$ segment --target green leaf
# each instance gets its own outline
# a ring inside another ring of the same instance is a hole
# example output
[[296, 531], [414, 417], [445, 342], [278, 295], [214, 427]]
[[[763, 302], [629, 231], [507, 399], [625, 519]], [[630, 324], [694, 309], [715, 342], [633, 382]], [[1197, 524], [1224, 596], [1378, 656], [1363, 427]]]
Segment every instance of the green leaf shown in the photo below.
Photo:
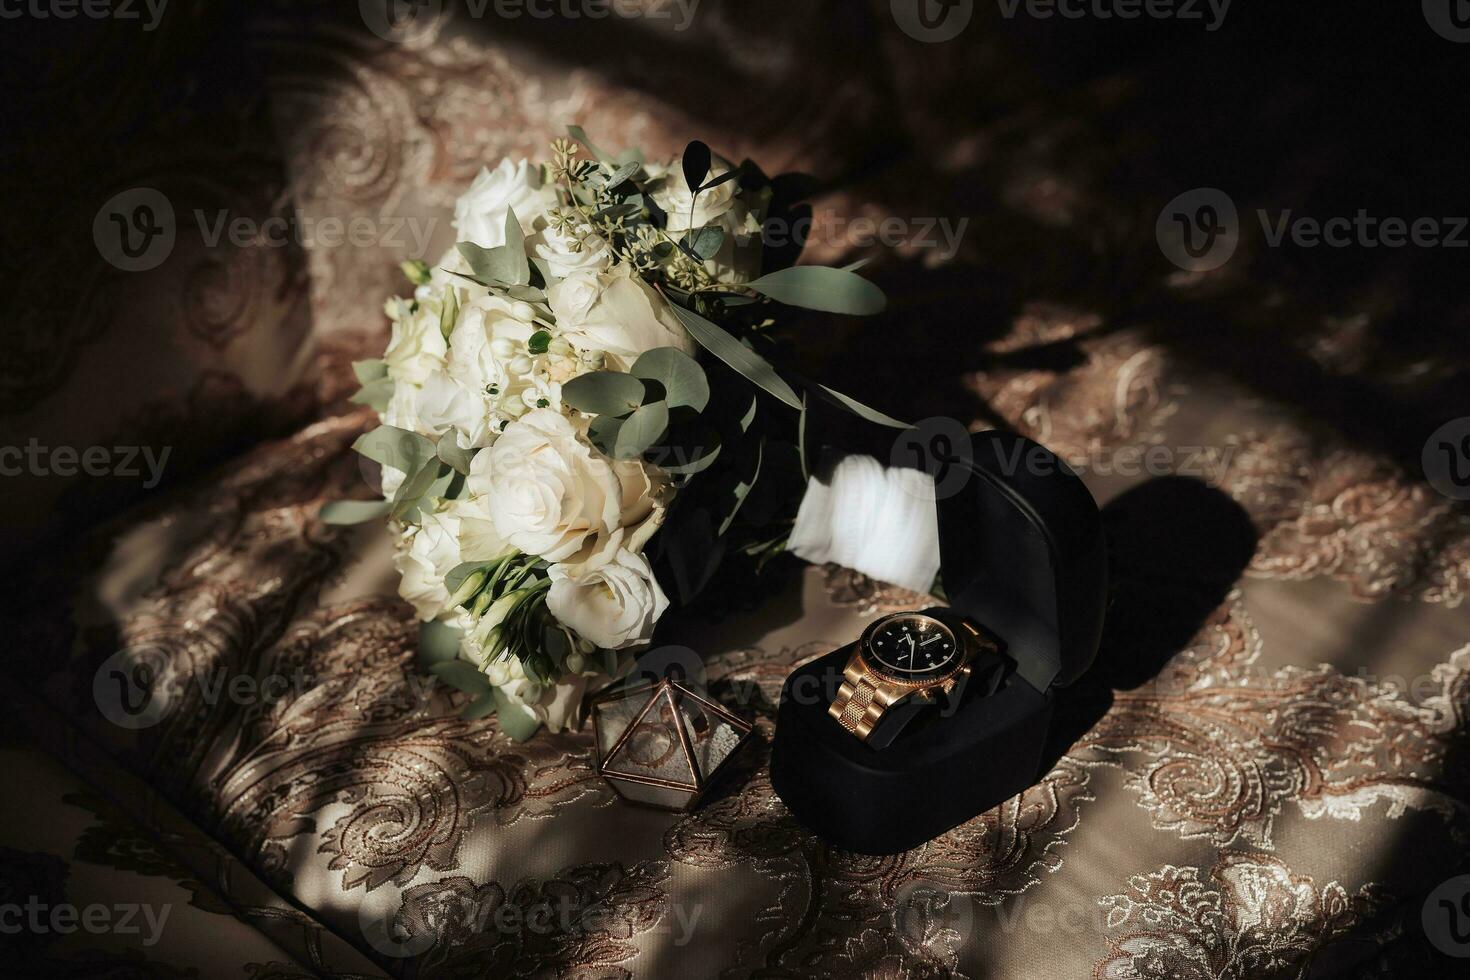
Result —
[[419, 661], [424, 667], [429, 668], [436, 664], [455, 660], [458, 656], [463, 634], [459, 629], [449, 624], [437, 620], [419, 624]]
[[886, 307], [886, 297], [879, 287], [854, 273], [841, 269], [819, 266], [801, 266], [779, 270], [748, 283], [748, 287], [774, 300], [792, 306], [829, 312], [857, 315], [868, 315], [880, 312]]
[[727, 171], [719, 176], [712, 179], [702, 184], [699, 189], [701, 192], [712, 189], [740, 176], [744, 165]]
[[445, 297], [442, 305], [439, 325], [441, 334], [445, 340], [449, 340], [457, 321], [459, 312], [458, 295], [456, 290], [448, 288], [445, 292]]
[[480, 670], [466, 661], [455, 659], [431, 664], [428, 669], [438, 679], [456, 689], [472, 695], [481, 696], [493, 690], [488, 680]]
[[599, 451], [608, 456], [614, 456], [618, 436], [623, 424], [623, 420], [611, 415], [600, 415], [593, 419], [588, 429], [588, 439]]
[[539, 330], [531, 335], [527, 342], [527, 348], [530, 354], [537, 355], [546, 353], [549, 348], [551, 337], [550, 333], [544, 330]]
[[374, 381], [384, 378], [387, 373], [387, 366], [385, 361], [381, 359], [368, 359], [370, 360], [353, 361], [352, 366], [353, 372], [361, 385], [367, 385]]
[[582, 375], [565, 383], [562, 389], [562, 400], [579, 411], [592, 415], [622, 417], [642, 405], [645, 393], [644, 385], [639, 379], [630, 374], [614, 371], [598, 371]]
[[618, 166], [608, 177], [604, 186], [610, 190], [619, 186], [635, 175], [641, 168], [641, 164], [636, 161], [631, 161]]
[[465, 720], [478, 720], [496, 712], [498, 705], [493, 692], [482, 695], [462, 710], [459, 716]]
[[463, 475], [468, 475], [470, 471], [470, 465], [477, 450], [472, 449], [466, 450], [459, 447], [452, 432], [444, 435], [440, 440], [437, 447], [437, 457], [448, 465], [456, 472]]
[[508, 252], [506, 258], [512, 277], [505, 281], [512, 285], [527, 285], [530, 281], [529, 262], [525, 248], [524, 235], [519, 221], [512, 208], [507, 206], [504, 249]]
[[354, 404], [369, 406], [379, 413], [385, 412], [394, 392], [395, 384], [392, 378], [386, 377], [381, 377], [365, 384], [349, 400]]
[[665, 347], [649, 350], [640, 355], [630, 371], [633, 377], [657, 382], [664, 388], [664, 399], [670, 408], [688, 407], [697, 412], [703, 411], [709, 402], [710, 390], [707, 377], [697, 361], [677, 348]]
[[693, 252], [701, 259], [708, 260], [719, 252], [725, 238], [725, 231], [719, 227], [707, 226], [685, 236], [682, 244], [689, 250]]
[[608, 155], [591, 143], [582, 127], [570, 124], [567, 128], [569, 135], [586, 149], [592, 156], [600, 161], [605, 161], [609, 159]]
[[455, 247], [471, 266], [474, 277], [463, 277], [487, 286], [496, 285], [506, 288], [515, 285], [529, 283], [529, 264], [523, 247], [513, 250], [505, 245], [488, 250], [470, 242], [460, 242]]
[[900, 429], [907, 429], [911, 427], [909, 423], [901, 422], [842, 393], [817, 383], [815, 387], [820, 394], [856, 415], [877, 424]]
[[675, 303], [670, 303], [672, 309], [694, 339], [712, 354], [755, 384], [793, 409], [801, 409], [801, 401], [789, 384], [780, 377], [769, 363], [741, 343], [722, 328], [702, 316]]
[[761, 438], [757, 445], [752, 469], [748, 477], [737, 483], [733, 490], [734, 500], [734, 505], [722, 522], [717, 532], [717, 536], [722, 536], [727, 532], [737, 516], [751, 489], [758, 482], [764, 454], [765, 439]]
[[492, 691], [497, 707], [497, 716], [501, 730], [516, 742], [523, 742], [530, 738], [540, 727], [540, 722], [519, 703], [510, 698], [497, 688]]
[[688, 187], [693, 191], [698, 190], [709, 170], [712, 158], [711, 150], [706, 144], [697, 140], [691, 142], [687, 145], [681, 160], [683, 173]]
[[386, 425], [382, 425], [358, 438], [353, 445], [353, 449], [362, 455], [384, 466], [389, 466], [408, 474], [417, 473], [424, 463], [435, 456], [435, 445], [424, 436], [408, 430]]
[[759, 399], [752, 394], [751, 402], [749, 409], [745, 412], [740, 421], [740, 427], [742, 432], [748, 432], [757, 415]]
[[640, 407], [624, 420], [614, 442], [614, 457], [621, 459], [635, 459], [640, 457], [659, 441], [668, 429], [669, 409], [665, 402], [655, 402]]
[[323, 523], [331, 525], [353, 525], [363, 523], [386, 516], [392, 507], [389, 501], [366, 501], [344, 500], [328, 502], [320, 508], [318, 516]]
[[401, 484], [394, 498], [390, 516], [401, 520], [411, 517], [440, 475], [442, 464], [437, 457], [433, 457]]
[[681, 456], [671, 446], [657, 461], [661, 469], [670, 474], [678, 476], [692, 476], [709, 468], [719, 457], [722, 447], [716, 438], [707, 445], [701, 443]]

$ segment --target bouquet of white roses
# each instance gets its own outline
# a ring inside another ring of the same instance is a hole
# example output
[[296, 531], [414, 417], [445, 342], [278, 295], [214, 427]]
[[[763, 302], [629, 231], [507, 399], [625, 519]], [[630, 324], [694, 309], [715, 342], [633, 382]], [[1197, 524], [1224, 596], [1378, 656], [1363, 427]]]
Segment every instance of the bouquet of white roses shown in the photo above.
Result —
[[798, 431], [806, 397], [823, 397], [868, 417], [889, 420], [818, 384], [803, 385], [805, 398], [763, 358], [782, 305], [844, 313], [872, 313], [884, 307], [883, 293], [851, 270], [797, 266], [762, 244], [765, 222], [799, 217], [781, 180], [771, 181], [749, 162], [732, 167], [696, 141], [675, 164], [650, 164], [638, 152], [605, 155], [575, 126], [544, 165], [506, 162], [481, 172], [454, 209], [458, 244], [434, 266], [405, 262], [414, 296], [387, 302], [392, 337], [383, 358], [354, 365], [363, 388], [354, 400], [378, 410], [381, 424], [353, 447], [382, 467], [382, 501], [329, 503], [322, 518], [348, 524], [386, 516], [396, 537], [400, 592], [423, 620], [421, 658], [439, 679], [471, 695], [469, 716], [498, 712], [502, 729], [517, 738], [568, 724], [587, 690], [620, 675], [671, 604], [664, 587], [685, 603], [706, 584], [729, 552], [764, 558], [783, 545], [801, 488]]

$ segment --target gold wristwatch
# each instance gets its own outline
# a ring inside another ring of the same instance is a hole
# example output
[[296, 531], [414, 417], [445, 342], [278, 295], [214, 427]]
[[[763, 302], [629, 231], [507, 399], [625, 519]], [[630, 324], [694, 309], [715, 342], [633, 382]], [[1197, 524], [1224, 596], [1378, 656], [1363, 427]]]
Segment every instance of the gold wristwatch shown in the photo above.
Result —
[[864, 631], [844, 669], [843, 682], [827, 713], [847, 730], [866, 742], [887, 709], [910, 697], [932, 700], [939, 694], [949, 695], [972, 669], [976, 655], [985, 650], [995, 651], [997, 646], [974, 625], [957, 617], [939, 618], [928, 611], [894, 613], [875, 620]]

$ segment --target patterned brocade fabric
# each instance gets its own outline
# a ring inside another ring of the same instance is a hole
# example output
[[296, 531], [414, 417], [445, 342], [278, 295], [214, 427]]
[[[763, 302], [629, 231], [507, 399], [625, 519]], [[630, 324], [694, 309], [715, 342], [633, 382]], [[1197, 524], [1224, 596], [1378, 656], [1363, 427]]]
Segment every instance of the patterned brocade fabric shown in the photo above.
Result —
[[[642, 978], [1201, 978], [1433, 976], [1444, 964], [1421, 940], [1424, 897], [1463, 866], [1470, 835], [1470, 511], [1425, 483], [1417, 453], [1466, 380], [1463, 349], [1430, 356], [1403, 318], [1458, 323], [1464, 312], [1415, 296], [1431, 273], [1390, 265], [1324, 282], [1235, 262], [1212, 274], [1183, 273], [1161, 262], [1151, 233], [1157, 205], [1119, 191], [1119, 174], [1185, 190], [1167, 146], [1181, 124], [1150, 71], [1048, 84], [1041, 67], [1067, 59], [979, 30], [966, 56], [944, 45], [918, 51], [886, 22], [887, 3], [709, 4], [687, 35], [621, 24], [642, 57], [599, 47], [587, 24], [552, 32], [471, 21], [453, 4], [427, 35], [389, 45], [328, 4], [262, 4], [247, 37], [268, 81], [270, 120], [295, 215], [402, 218], [405, 239], [360, 249], [308, 245], [281, 323], [309, 308], [311, 347], [284, 325], [279, 340], [312, 396], [261, 390], [262, 405], [316, 417], [43, 553], [5, 602], [14, 706], [1, 748], [10, 781], [28, 789], [0, 812], [0, 897], [169, 912], [152, 944], [121, 934], [0, 934], [7, 958], [28, 976]], [[680, 613], [664, 637], [703, 655], [715, 699], [756, 725], [756, 737], [710, 800], [682, 816], [628, 806], [595, 773], [589, 728], [515, 742], [414, 668], [418, 624], [397, 591], [384, 529], [326, 527], [315, 516], [324, 501], [371, 494], [350, 444], [375, 420], [341, 407], [349, 352], [382, 342], [382, 300], [401, 289], [395, 263], [447, 246], [452, 198], [483, 161], [529, 154], [573, 122], [602, 142], [670, 153], [696, 135], [732, 157], [828, 175], [811, 250], [822, 262], [865, 254], [843, 231], [854, 216], [970, 216], [954, 254], [907, 244], [873, 267], [891, 310], [871, 324], [814, 322], [802, 366], [903, 417], [954, 416], [972, 429], [1012, 426], [1073, 462], [1102, 506], [1113, 568], [1106, 636], [1095, 672], [1065, 695], [1047, 770], [1029, 789], [913, 851], [878, 858], [836, 850], [799, 825], [771, 790], [767, 765], [781, 683], [793, 666], [851, 640], [872, 617], [934, 602], [840, 568], [777, 563], [751, 593]], [[142, 653], [168, 696], [140, 709], [119, 652]], [[1246, 178], [1263, 198], [1302, 179], [1290, 165]], [[812, 55], [772, 39], [835, 29], [843, 40]], [[731, 104], [700, 60], [758, 87]], [[1285, 114], [1260, 123], [1265, 144], [1290, 124]], [[986, 93], [956, 107], [953, 91]]]

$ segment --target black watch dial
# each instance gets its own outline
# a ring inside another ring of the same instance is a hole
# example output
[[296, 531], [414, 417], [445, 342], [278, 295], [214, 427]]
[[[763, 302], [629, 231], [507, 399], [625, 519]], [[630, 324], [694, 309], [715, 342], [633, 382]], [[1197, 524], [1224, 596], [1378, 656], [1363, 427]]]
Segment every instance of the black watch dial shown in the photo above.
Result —
[[959, 645], [954, 634], [945, 624], [930, 616], [916, 613], [901, 613], [879, 621], [868, 634], [865, 655], [875, 669], [898, 680], [916, 682], [943, 676], [954, 671], [959, 654]]

